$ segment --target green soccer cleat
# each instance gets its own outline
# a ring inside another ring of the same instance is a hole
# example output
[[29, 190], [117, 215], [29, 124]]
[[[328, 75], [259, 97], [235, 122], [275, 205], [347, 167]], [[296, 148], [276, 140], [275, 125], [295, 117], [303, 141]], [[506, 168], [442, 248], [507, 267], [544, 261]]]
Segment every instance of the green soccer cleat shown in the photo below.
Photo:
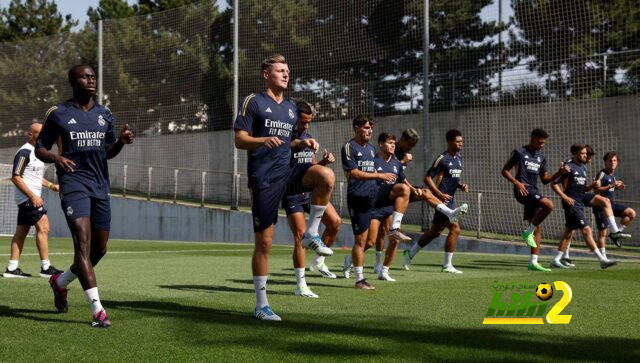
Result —
[[553, 270], [544, 267], [539, 264], [540, 263], [536, 263], [534, 264], [529, 264], [528, 266], [528, 270], [533, 271], [547, 272], [551, 272]]
[[521, 235], [524, 241], [529, 247], [533, 248], [537, 247], [537, 245], [534, 238], [534, 233], [532, 232], [530, 233], [525, 230], [526, 231], [523, 231]]

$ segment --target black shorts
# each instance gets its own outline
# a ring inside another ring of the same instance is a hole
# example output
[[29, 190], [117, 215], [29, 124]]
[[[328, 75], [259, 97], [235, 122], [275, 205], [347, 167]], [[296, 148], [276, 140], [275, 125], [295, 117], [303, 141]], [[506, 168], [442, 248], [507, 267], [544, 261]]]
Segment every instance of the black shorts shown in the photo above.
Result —
[[288, 217], [291, 214], [299, 212], [303, 212], [310, 213], [310, 202], [311, 196], [309, 192], [304, 193], [291, 195], [285, 194], [282, 200], [282, 207], [285, 211]]
[[378, 208], [373, 208], [371, 212], [371, 218], [374, 219], [381, 221], [384, 221], [387, 217], [391, 216], [394, 210], [393, 206], [388, 206], [384, 207]]
[[376, 201], [377, 190], [373, 190], [371, 195], [367, 196], [352, 195], [348, 194], [347, 197], [347, 204], [352, 225], [353, 234], [356, 236], [366, 232], [369, 228], [372, 216], [372, 211]]
[[576, 201], [574, 205], [570, 206], [563, 202], [563, 207], [566, 221], [565, 226], [572, 230], [576, 230], [581, 229], [590, 225], [588, 220], [585, 215], [584, 210], [584, 206], [580, 201]]
[[275, 182], [270, 185], [258, 186], [251, 188], [253, 225], [254, 232], [260, 232], [277, 223], [278, 217], [278, 208], [285, 192], [287, 185], [287, 178], [283, 177], [279, 182]]
[[[595, 218], [595, 222], [598, 230], [603, 230], [608, 228], [609, 222], [607, 218], [604, 213], [603, 209], [598, 207], [593, 207], [593, 213]], [[618, 217], [622, 217], [625, 211], [628, 207], [625, 205], [616, 203], [612, 203], [611, 205], [614, 216]]]
[[300, 194], [311, 191], [311, 189], [304, 186], [303, 181], [304, 176], [309, 169], [314, 165], [312, 164], [307, 164], [300, 166], [296, 166], [291, 172], [288, 177], [286, 194], [289, 195]]
[[18, 210], [17, 225], [22, 226], [34, 226], [47, 212], [44, 206], [37, 208], [32, 205], [30, 201], [26, 201], [18, 205]]
[[585, 193], [582, 198], [582, 204], [586, 207], [592, 207], [591, 201], [595, 198], [595, 194], [593, 193]]
[[537, 189], [529, 186], [527, 186], [528, 195], [524, 196], [520, 195], [518, 190], [514, 188], [514, 194], [515, 198], [518, 202], [524, 206], [524, 213], [523, 220], [530, 221], [534, 217], [538, 210], [540, 201], [544, 198]]
[[111, 215], [110, 200], [92, 197], [81, 191], [75, 191], [63, 195], [61, 199], [62, 210], [65, 215], [68, 225], [71, 226], [71, 221], [83, 217], [89, 217], [92, 229], [106, 230], [110, 230]]

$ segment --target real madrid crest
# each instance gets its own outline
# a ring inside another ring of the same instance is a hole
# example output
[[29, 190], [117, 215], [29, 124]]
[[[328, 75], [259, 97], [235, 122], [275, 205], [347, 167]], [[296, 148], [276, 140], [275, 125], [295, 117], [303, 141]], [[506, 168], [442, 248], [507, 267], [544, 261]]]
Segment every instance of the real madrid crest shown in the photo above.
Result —
[[294, 112], [290, 109], [288, 110], [289, 116], [291, 119], [295, 119], [295, 117]]
[[98, 123], [100, 126], [104, 126], [106, 123], [102, 115], [99, 115], [98, 118]]

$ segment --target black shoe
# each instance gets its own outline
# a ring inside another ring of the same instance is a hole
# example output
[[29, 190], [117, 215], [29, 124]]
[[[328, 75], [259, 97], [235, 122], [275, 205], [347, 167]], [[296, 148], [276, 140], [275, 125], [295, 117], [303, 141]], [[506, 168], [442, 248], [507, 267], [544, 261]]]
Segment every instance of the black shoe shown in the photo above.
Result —
[[617, 264], [617, 261], [613, 260], [606, 260], [608, 261], [604, 261], [600, 262], [600, 265], [602, 269], [605, 269], [609, 267], [613, 266]]
[[15, 270], [11, 271], [10, 272], [7, 268], [6, 270], [3, 274], [3, 277], [8, 278], [27, 278], [32, 276], [33, 275], [22, 272], [20, 268], [16, 268]]
[[623, 247], [620, 241], [623, 239], [627, 239], [631, 238], [631, 234], [624, 233], [621, 231], [613, 233], [609, 233], [609, 237], [618, 248], [619, 248]]
[[54, 266], [50, 265], [50, 266], [47, 270], [41, 269], [40, 273], [40, 277], [47, 278], [49, 278], [54, 275], [60, 273], [64, 272], [63, 271], [56, 269]]

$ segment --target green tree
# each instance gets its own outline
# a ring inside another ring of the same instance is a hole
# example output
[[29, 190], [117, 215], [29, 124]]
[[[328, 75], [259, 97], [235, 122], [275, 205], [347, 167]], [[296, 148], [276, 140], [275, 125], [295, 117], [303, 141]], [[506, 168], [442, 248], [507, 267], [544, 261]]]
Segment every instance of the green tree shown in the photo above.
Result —
[[0, 10], [0, 41], [12, 41], [29, 38], [53, 35], [58, 33], [70, 31], [77, 23], [70, 14], [63, 16], [59, 12], [55, 1], [45, 0], [12, 0], [8, 7]]

